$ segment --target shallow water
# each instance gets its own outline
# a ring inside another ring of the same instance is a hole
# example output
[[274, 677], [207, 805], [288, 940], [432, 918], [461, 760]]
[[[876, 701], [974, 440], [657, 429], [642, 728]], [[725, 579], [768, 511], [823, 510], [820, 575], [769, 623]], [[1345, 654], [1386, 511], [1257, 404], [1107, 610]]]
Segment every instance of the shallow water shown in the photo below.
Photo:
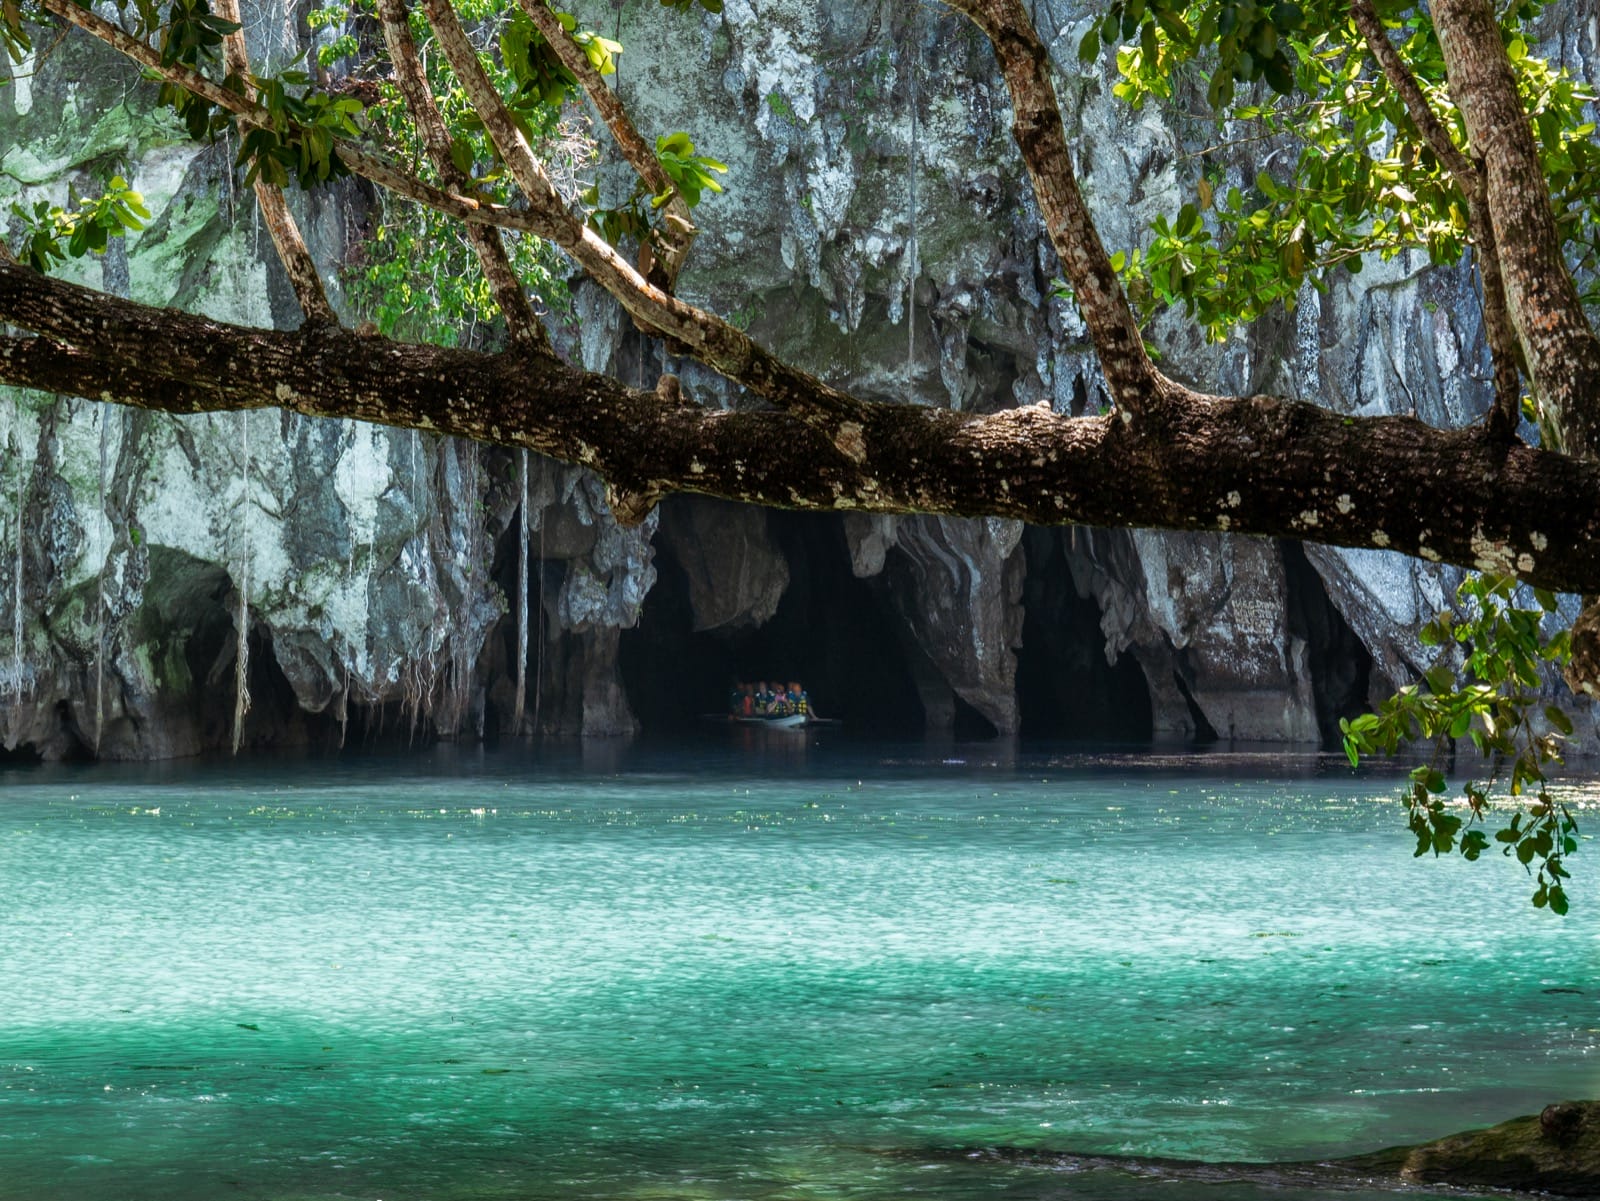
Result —
[[[990, 764], [991, 751], [755, 744], [591, 760], [560, 752], [0, 774], [0, 1199], [443, 1198], [1283, 1197], [1382, 1196], [1382, 1191], [1220, 1182], [1092, 1164], [1075, 1169], [963, 1160], [948, 1149], [1006, 1146], [1218, 1160], [1317, 1159], [1425, 1139], [1600, 1091], [1600, 867], [1583, 844], [1568, 919], [1532, 910], [1523, 873], [1508, 862], [1412, 861], [1391, 778], [1356, 777], [1327, 758], [1033, 755]], [[1573, 795], [1599, 825], [1597, 792], [1582, 784]]]

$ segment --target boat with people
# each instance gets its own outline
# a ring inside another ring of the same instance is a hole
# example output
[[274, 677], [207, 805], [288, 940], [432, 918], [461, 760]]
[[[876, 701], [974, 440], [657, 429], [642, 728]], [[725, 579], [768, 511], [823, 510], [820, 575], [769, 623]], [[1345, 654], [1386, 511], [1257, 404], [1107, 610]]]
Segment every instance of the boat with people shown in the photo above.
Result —
[[730, 688], [728, 710], [725, 715], [706, 715], [708, 720], [723, 721], [734, 724], [774, 729], [794, 729], [820, 725], [837, 725], [837, 721], [819, 717], [812, 709], [808, 692], [799, 682], [758, 681], [737, 683]]

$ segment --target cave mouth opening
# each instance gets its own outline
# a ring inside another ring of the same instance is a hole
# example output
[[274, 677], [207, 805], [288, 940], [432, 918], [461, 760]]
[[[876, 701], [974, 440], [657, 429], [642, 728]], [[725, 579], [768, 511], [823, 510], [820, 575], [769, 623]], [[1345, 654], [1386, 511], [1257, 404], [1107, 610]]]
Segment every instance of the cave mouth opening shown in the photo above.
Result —
[[1285, 541], [1281, 544], [1286, 579], [1288, 626], [1290, 633], [1303, 639], [1307, 647], [1307, 662], [1311, 677], [1312, 694], [1320, 740], [1324, 749], [1340, 749], [1342, 742], [1339, 720], [1356, 717], [1367, 710], [1373, 662], [1371, 653], [1334, 604], [1321, 577], [1299, 541]]
[[1092, 596], [1080, 593], [1074, 581], [1065, 542], [1070, 530], [1028, 526], [1022, 539], [1027, 568], [1022, 592], [1023, 616], [1022, 642], [1017, 654], [1016, 684], [1021, 738], [1026, 741], [1060, 741], [1147, 744], [1153, 740], [1154, 710], [1145, 673], [1131, 654], [1120, 655], [1114, 665], [1107, 662], [1100, 610]]
[[662, 533], [655, 540], [657, 580], [646, 599], [638, 626], [621, 634], [618, 663], [628, 699], [643, 734], [671, 736], [712, 728], [700, 715], [726, 713], [731, 686], [742, 681], [801, 681], [817, 714], [840, 721], [847, 736], [889, 739], [921, 738], [927, 721], [893, 618], [878, 601], [868, 581], [855, 577], [841, 519], [834, 515], [765, 511], [767, 534], [788, 565], [789, 582], [772, 617], [760, 625], [736, 625], [696, 631], [687, 570], [672, 545], [689, 530], [687, 506], [704, 502], [692, 497], [672, 497], [661, 504]]
[[43, 762], [43, 756], [33, 742], [23, 742], [12, 748], [7, 748], [0, 744], [0, 771], [12, 768], [22, 768], [40, 766]]

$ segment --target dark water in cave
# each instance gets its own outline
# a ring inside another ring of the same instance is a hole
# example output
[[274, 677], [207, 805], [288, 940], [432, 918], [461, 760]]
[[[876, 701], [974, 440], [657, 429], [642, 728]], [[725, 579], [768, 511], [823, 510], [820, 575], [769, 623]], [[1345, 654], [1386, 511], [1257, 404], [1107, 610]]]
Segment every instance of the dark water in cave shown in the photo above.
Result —
[[[1570, 918], [1533, 910], [1514, 864], [1413, 861], [1390, 777], [1355, 776], [1328, 756], [1021, 754], [984, 746], [866, 745], [773, 737], [675, 747], [445, 752], [409, 758], [0, 772], [0, 1200], [451, 1198], [1285, 1197], [1379, 1196], [1302, 1184], [1224, 1183], [1102, 1164], [1066, 1169], [961, 1159], [947, 1151], [1000, 1145], [1212, 1160], [1316, 1159], [1433, 1137], [1595, 1091], [1600, 1022], [1593, 865], [1580, 853]], [[1600, 791], [1580, 782], [1567, 791], [1593, 822]]]

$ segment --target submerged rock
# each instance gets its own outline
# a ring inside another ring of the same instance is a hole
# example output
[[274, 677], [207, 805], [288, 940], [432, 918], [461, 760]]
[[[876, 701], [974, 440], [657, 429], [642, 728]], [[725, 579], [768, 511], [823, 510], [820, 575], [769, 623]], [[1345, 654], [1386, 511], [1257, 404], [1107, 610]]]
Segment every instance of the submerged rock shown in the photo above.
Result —
[[1600, 1196], [1600, 1101], [1570, 1101], [1548, 1105], [1540, 1114], [1520, 1117], [1486, 1129], [1465, 1132], [1422, 1145], [1402, 1147], [1337, 1162], [1355, 1168], [1388, 1169], [1408, 1182], [1508, 1189], [1582, 1197]]
[[[1004, 1147], [944, 1149], [932, 1153], [935, 1158], [1034, 1164], [1062, 1172], [1117, 1171], [1141, 1177], [1221, 1183], [1247, 1183], [1272, 1187], [1314, 1187], [1333, 1190], [1368, 1189], [1389, 1180], [1400, 1186], [1417, 1184], [1512, 1190], [1575, 1197], [1600, 1197], [1600, 1101], [1570, 1101], [1548, 1105], [1540, 1114], [1520, 1117], [1486, 1129], [1465, 1132], [1424, 1144], [1395, 1147], [1369, 1154], [1324, 1161], [1266, 1162], [1222, 1162]], [[925, 1158], [926, 1152], [898, 1152]]]

